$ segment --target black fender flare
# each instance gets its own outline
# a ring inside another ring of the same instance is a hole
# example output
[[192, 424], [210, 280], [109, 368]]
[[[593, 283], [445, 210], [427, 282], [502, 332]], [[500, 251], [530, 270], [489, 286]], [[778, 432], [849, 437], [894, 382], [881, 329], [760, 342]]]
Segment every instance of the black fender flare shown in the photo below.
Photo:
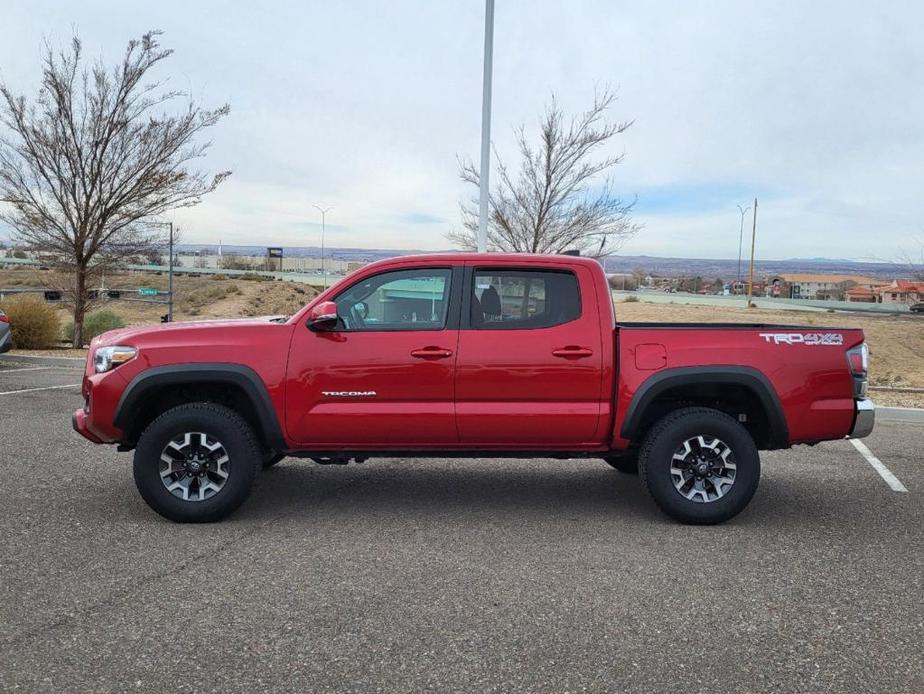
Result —
[[224, 383], [240, 388], [250, 401], [255, 411], [260, 429], [257, 433], [272, 450], [284, 450], [286, 445], [275, 409], [265, 384], [254, 370], [244, 365], [231, 363], [191, 363], [155, 367], [145, 370], [133, 378], [121, 395], [114, 414], [113, 424], [124, 431], [131, 427], [133, 414], [139, 411], [144, 402], [145, 396], [164, 386], [177, 386], [194, 383]]
[[775, 389], [764, 373], [752, 367], [728, 365], [697, 367], [680, 367], [663, 370], [647, 378], [635, 392], [627, 410], [620, 432], [622, 438], [632, 440], [641, 425], [647, 408], [663, 393], [673, 388], [692, 385], [736, 385], [745, 387], [758, 399], [767, 417], [770, 430], [769, 443], [771, 448], [785, 448], [790, 446], [788, 428], [781, 402]]

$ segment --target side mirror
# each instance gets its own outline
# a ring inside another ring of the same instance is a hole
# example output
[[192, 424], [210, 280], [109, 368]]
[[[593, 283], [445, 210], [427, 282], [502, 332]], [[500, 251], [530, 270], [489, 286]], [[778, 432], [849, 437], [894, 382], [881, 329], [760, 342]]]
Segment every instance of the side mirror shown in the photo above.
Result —
[[316, 331], [321, 331], [332, 330], [336, 325], [338, 319], [336, 303], [330, 301], [324, 301], [312, 307], [307, 314], [306, 325], [309, 329]]

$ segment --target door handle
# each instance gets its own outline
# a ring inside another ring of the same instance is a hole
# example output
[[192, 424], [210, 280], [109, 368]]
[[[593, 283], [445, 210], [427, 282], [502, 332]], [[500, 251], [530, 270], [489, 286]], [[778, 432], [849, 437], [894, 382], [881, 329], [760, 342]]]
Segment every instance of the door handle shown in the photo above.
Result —
[[429, 346], [424, 348], [412, 350], [410, 353], [412, 357], [427, 359], [440, 359], [452, 356], [453, 352], [450, 350], [434, 346]]
[[567, 346], [552, 351], [553, 356], [561, 358], [581, 358], [593, 356], [593, 350], [584, 347], [574, 346]]

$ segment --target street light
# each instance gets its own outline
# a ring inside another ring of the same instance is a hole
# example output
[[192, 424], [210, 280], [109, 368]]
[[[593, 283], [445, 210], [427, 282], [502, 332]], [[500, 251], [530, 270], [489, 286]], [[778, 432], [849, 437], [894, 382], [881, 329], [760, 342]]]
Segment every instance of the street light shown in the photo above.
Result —
[[752, 239], [749, 273], [749, 280], [747, 302], [747, 307], [752, 308], [751, 298], [753, 293], [754, 271], [756, 237], [756, 218], [758, 203], [756, 196], [753, 205], [753, 216]]
[[323, 208], [316, 204], [312, 206], [320, 211], [322, 220], [321, 243], [321, 264], [323, 288], [326, 289], [326, 269], [324, 255], [326, 217], [326, 213], [332, 209], [332, 207]]
[[485, 19], [483, 80], [483, 99], [480, 172], [479, 176], [480, 190], [479, 203], [478, 252], [484, 253], [487, 249], [487, 236], [489, 193], [490, 145], [492, 81], [493, 50], [494, 0], [486, 0]]
[[739, 203], [737, 206], [741, 215], [739, 234], [739, 246], [736, 284], [740, 286], [741, 280], [741, 263], [742, 249], [743, 227], [744, 218], [746, 214], [750, 209], [750, 206], [743, 208]]

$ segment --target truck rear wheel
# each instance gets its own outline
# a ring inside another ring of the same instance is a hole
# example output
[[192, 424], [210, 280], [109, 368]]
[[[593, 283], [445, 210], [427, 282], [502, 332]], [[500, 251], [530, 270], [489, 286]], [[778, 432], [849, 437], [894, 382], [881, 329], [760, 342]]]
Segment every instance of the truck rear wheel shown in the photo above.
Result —
[[760, 462], [757, 449], [748, 431], [728, 414], [709, 408], [689, 407], [674, 411], [656, 423], [647, 434], [640, 450], [639, 465], [641, 477], [654, 501], [664, 512], [682, 523], [703, 525], [720, 523], [733, 517], [745, 508], [757, 489], [760, 473]]
[[171, 520], [179, 522], [208, 522], [220, 520], [238, 508], [248, 496], [263, 459], [252, 429], [246, 421], [230, 408], [208, 402], [198, 402], [175, 407], [158, 416], [143, 432], [136, 447], [133, 466], [136, 485], [142, 497], [153, 510]]

